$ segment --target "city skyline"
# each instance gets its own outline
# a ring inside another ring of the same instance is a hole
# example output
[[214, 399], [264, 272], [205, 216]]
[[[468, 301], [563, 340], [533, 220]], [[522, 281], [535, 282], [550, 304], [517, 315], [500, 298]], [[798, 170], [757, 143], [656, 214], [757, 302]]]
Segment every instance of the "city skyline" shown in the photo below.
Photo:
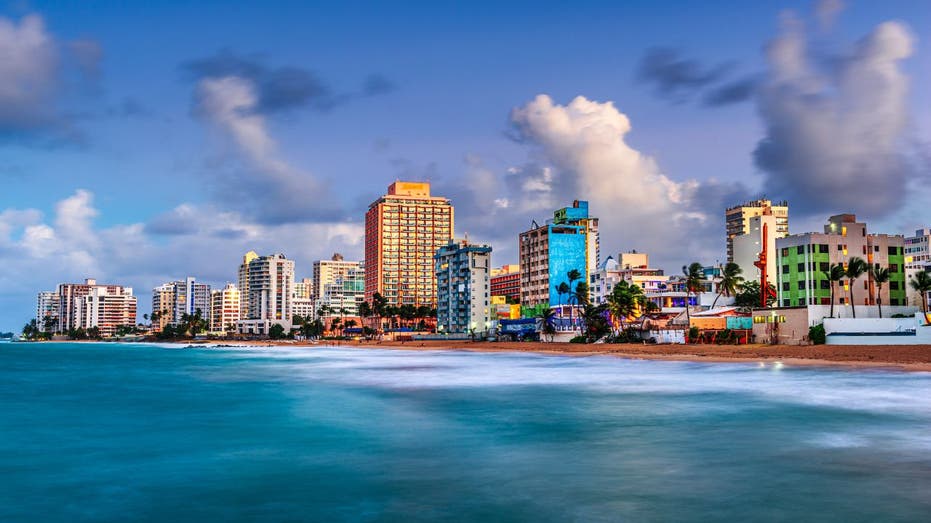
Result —
[[[309, 277], [313, 262], [340, 251], [349, 260], [362, 260], [364, 210], [395, 179], [427, 181], [456, 208], [455, 234], [493, 245], [497, 265], [517, 262], [517, 234], [573, 199], [589, 200], [607, 253], [639, 249], [670, 273], [694, 259], [708, 264], [725, 261], [724, 208], [763, 194], [792, 205], [792, 234], [819, 230], [826, 216], [852, 212], [883, 232], [907, 235], [930, 221], [920, 206], [929, 132], [929, 47], [921, 28], [931, 25], [927, 7], [903, 2], [880, 6], [854, 2], [833, 14], [815, 7], [838, 2], [782, 2], [765, 6], [713, 6], [699, 12], [682, 3], [702, 29], [657, 32], [656, 12], [644, 6], [599, 6], [605, 15], [576, 43], [530, 35], [532, 27], [578, 32], [584, 21], [545, 4], [534, 12], [506, 6], [496, 13], [425, 5], [420, 17], [394, 11], [380, 28], [376, 6], [332, 46], [333, 53], [300, 50], [340, 31], [336, 26], [316, 35], [286, 18], [300, 19], [316, 29], [335, 19], [342, 8], [292, 7], [294, 16], [248, 4], [223, 14], [211, 9], [162, 9], [152, 23], [177, 22], [179, 45], [156, 38], [156, 52], [148, 39], [118, 29], [120, 19], [153, 14], [141, 6], [125, 6], [93, 14], [85, 7], [36, 4], [0, 8], [0, 49], [19, 59], [0, 66], [0, 168], [7, 195], [0, 209], [0, 253], [8, 270], [2, 275], [1, 330], [13, 330], [34, 307], [37, 290], [87, 278], [128, 285], [145, 305], [154, 286], [191, 275], [218, 288], [236, 280], [235, 268], [245, 251], [282, 252], [295, 261], [297, 277]], [[270, 26], [282, 26], [268, 41], [226, 33], [247, 19], [266, 37]], [[839, 178], [815, 171], [809, 184], [797, 173], [831, 160]], [[893, 157], [895, 162], [847, 171], [864, 153], [871, 159]], [[798, 144], [785, 131], [812, 138], [830, 136], [834, 142]], [[797, 107], [802, 93], [820, 93], [822, 105]], [[394, 29], [411, 34], [371, 54]], [[618, 35], [614, 29], [629, 21], [643, 22], [637, 30]], [[734, 29], [723, 16], [741, 16], [747, 26]], [[216, 17], [214, 30], [194, 30], [207, 17]], [[869, 107], [871, 114], [843, 109], [851, 103]], [[833, 73], [821, 69], [824, 58], [835, 58]], [[38, 87], [28, 92], [15, 89], [17, 80]], [[809, 126], [820, 117], [830, 122], [824, 129]], [[456, 30], [456, 40], [442, 38], [443, 31]]]

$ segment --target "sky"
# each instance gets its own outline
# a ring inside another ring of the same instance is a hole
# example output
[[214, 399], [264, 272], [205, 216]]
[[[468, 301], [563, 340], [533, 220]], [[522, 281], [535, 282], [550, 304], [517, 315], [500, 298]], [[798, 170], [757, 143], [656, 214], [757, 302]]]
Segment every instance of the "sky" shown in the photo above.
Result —
[[190, 275], [217, 286], [234, 279], [244, 251], [281, 252], [296, 262], [296, 277], [310, 277], [313, 261], [340, 252], [348, 259], [361, 259], [364, 210], [396, 179], [431, 181], [434, 194], [449, 197], [456, 209], [456, 235], [493, 245], [493, 264], [516, 263], [518, 233], [576, 199], [587, 200], [600, 220], [602, 257], [634, 249], [651, 254], [651, 264], [675, 273], [692, 260], [708, 264], [724, 262], [724, 208], [759, 195], [790, 202], [790, 232], [818, 231], [828, 216], [849, 211], [868, 221], [871, 231], [904, 234], [931, 225], [928, 184], [931, 158], [931, 2], [824, 0], [817, 1], [435, 2], [0, 2], [0, 330], [17, 330], [34, 315], [36, 292], [86, 278], [131, 286], [139, 297], [139, 315], [149, 312], [153, 286]]

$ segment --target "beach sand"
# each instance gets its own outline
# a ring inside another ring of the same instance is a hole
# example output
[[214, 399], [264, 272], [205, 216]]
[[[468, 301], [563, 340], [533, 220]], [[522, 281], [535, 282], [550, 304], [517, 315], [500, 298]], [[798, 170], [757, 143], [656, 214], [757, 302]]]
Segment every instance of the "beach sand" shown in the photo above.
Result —
[[585, 344], [526, 342], [476, 342], [456, 340], [444, 341], [322, 341], [314, 343], [291, 341], [257, 341], [219, 342], [234, 345], [276, 346], [337, 346], [349, 348], [372, 348], [418, 350], [462, 350], [484, 352], [529, 352], [545, 354], [582, 356], [605, 355], [634, 359], [666, 360], [704, 362], [755, 362], [772, 363], [779, 362], [789, 365], [847, 366], [887, 368], [915, 371], [931, 371], [931, 345], [866, 346], [862, 345], [824, 345], [802, 346], [774, 345], [734, 345], [614, 344]]

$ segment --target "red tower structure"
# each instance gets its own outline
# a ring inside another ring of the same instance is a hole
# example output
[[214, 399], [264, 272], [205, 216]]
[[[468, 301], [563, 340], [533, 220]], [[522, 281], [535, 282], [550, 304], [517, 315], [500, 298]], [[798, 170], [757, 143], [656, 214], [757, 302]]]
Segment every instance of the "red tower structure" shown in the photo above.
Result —
[[770, 287], [768, 281], [767, 265], [768, 257], [768, 224], [764, 223], [762, 231], [762, 249], [758, 256], [758, 260], [754, 264], [760, 271], [760, 286], [761, 308], [766, 308], [768, 299], [776, 297], [775, 293]]

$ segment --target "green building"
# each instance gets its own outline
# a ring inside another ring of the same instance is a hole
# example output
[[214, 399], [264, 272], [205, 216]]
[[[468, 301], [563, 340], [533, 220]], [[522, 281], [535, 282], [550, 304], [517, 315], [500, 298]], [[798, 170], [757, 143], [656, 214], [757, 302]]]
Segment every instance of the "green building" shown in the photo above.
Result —
[[[830, 217], [823, 233], [809, 233], [793, 235], [776, 240], [778, 306], [831, 305], [831, 283], [828, 277], [831, 265], [840, 263], [846, 265], [852, 257], [860, 257], [869, 264], [889, 268], [890, 280], [879, 289], [868, 272], [853, 282], [853, 298], [856, 305], [875, 305], [879, 299], [883, 305], [906, 306], [906, 294], [904, 246], [904, 237], [900, 235], [868, 234], [866, 224], [856, 221], [856, 215], [842, 214]], [[835, 303], [841, 305], [850, 303], [850, 282], [845, 279], [837, 285]]]

